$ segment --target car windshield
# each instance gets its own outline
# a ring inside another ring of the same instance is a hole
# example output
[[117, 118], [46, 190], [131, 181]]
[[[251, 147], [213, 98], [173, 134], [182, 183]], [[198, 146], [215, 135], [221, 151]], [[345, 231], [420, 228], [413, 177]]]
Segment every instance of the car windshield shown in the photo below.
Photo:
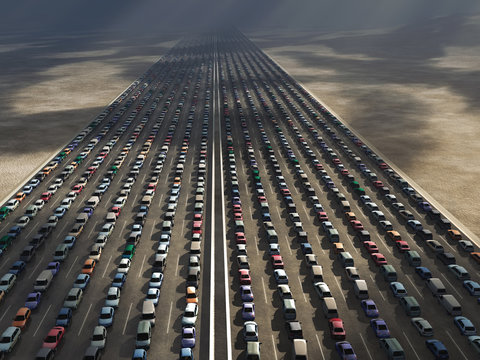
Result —
[[117, 299], [117, 296], [115, 294], [111, 294], [107, 296], [108, 301], [109, 300], [113, 300]]
[[108, 319], [110, 318], [110, 314], [108, 313], [102, 313], [100, 316], [100, 318], [104, 319]]
[[17, 315], [14, 320], [15, 321], [23, 321], [25, 318], [25, 316], [23, 315]]
[[190, 311], [186, 311], [185, 313], [185, 317], [193, 317], [194, 315], [194, 313]]
[[193, 333], [184, 333], [183, 338], [193, 338]]
[[354, 354], [353, 349], [349, 348], [345, 348], [347, 349], [344, 349], [344, 354], [349, 355]]
[[93, 336], [92, 340], [96, 341], [100, 341], [103, 340], [103, 335], [99, 334], [97, 334]]
[[53, 335], [50, 335], [46, 337], [45, 342], [50, 343], [55, 343], [57, 341], [57, 337]]
[[383, 324], [379, 324], [381, 325], [378, 325], [378, 330], [387, 330], [387, 326]]
[[0, 339], [0, 343], [10, 343], [11, 341], [12, 340], [8, 337], [4, 337]]
[[148, 340], [149, 338], [147, 333], [141, 333], [137, 335], [137, 340], [144, 341], [144, 340]]
[[60, 314], [58, 317], [58, 319], [67, 319], [68, 318], [67, 314]]

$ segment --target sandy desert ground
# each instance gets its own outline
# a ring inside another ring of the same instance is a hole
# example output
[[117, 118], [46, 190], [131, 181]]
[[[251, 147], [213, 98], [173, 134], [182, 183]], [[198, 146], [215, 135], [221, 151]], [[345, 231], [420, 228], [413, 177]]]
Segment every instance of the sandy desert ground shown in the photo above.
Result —
[[330, 33], [284, 31], [280, 32], [265, 31], [245, 34], [318, 98], [342, 118], [345, 122], [402, 170], [475, 234], [480, 236], [480, 224], [478, 220], [480, 205], [480, 192], [477, 187], [480, 171], [480, 16], [473, 17], [452, 16], [432, 20], [421, 25], [363, 31]]
[[[396, 28], [328, 33], [284, 30], [245, 32], [252, 40], [374, 146], [415, 181], [479, 237], [480, 224], [477, 220], [480, 200], [480, 192], [476, 187], [480, 172], [480, 21], [480, 17], [451, 16], [432, 20], [421, 25]], [[0, 124], [0, 199], [15, 189], [33, 171], [69, 140], [129, 84], [152, 64], [180, 38], [180, 34], [166, 34], [154, 37], [120, 38], [110, 33], [35, 37], [34, 41], [23, 35], [5, 35], [0, 37], [0, 105], [2, 109]]]
[[174, 45], [180, 37], [178, 34], [165, 34], [153, 37], [131, 38], [120, 37], [114, 33], [89, 33], [50, 35], [35, 35], [34, 39], [24, 34], [0, 35], [0, 112], [0, 200], [17, 188], [29, 175], [50, 158], [54, 152], [68, 142], [118, 95]]

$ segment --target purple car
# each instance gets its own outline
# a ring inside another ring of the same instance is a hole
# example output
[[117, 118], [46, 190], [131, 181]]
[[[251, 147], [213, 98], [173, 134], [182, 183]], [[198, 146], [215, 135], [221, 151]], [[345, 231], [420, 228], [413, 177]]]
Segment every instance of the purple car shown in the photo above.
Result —
[[246, 302], [248, 303], [243, 303], [242, 312], [242, 316], [243, 320], [247, 321], [251, 321], [255, 320], [255, 307], [254, 303], [250, 302]]
[[250, 285], [242, 285], [241, 287], [240, 285], [240, 290], [241, 298], [242, 302], [253, 302], [254, 298], [252, 290]]
[[25, 307], [27, 307], [31, 310], [33, 310], [37, 308], [40, 303], [41, 295], [41, 293], [39, 292], [31, 292], [33, 293], [29, 293], [25, 302]]
[[372, 319], [370, 322], [371, 326], [374, 331], [376, 336], [379, 338], [386, 338], [390, 337], [390, 333], [385, 321], [382, 319]]
[[372, 299], [361, 300], [361, 306], [367, 317], [371, 317], [375, 318], [379, 316], [379, 312], [377, 307], [376, 306], [376, 305]]
[[431, 205], [427, 202], [419, 202], [417, 205], [419, 209], [425, 212], [428, 212], [432, 210], [432, 209]]
[[183, 327], [182, 332], [182, 337], [181, 344], [182, 348], [191, 348], [195, 347], [195, 340], [196, 338], [195, 327]]
[[335, 347], [337, 352], [342, 360], [357, 360], [357, 357], [354, 351], [352, 346], [349, 342], [345, 341], [335, 342]]
[[53, 276], [55, 276], [58, 272], [60, 268], [60, 262], [50, 262], [47, 266], [46, 270], [51, 270]]

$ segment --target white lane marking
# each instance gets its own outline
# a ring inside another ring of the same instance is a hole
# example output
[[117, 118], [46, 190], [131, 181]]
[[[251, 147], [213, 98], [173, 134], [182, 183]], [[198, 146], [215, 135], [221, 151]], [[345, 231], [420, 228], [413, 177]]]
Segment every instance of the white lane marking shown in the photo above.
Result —
[[279, 208], [277, 207], [274, 208], [276, 209], [278, 216], [278, 218], [281, 219], [281, 214], [280, 216]]
[[262, 285], [264, 294], [265, 302], [266, 303], [268, 304], [266, 289], [264, 279], [262, 275]]
[[352, 239], [347, 235], [346, 236], [347, 238], [351, 244], [353, 248], [356, 253], [359, 253], [356, 246], [354, 244]]
[[271, 194], [273, 194], [273, 189], [270, 183], [270, 181], [268, 184], [270, 191]]
[[319, 244], [320, 248], [320, 249], [322, 252], [322, 254], [325, 254], [325, 252], [322, 246], [321, 247], [321, 242], [319, 236], [317, 235], [315, 236]]
[[325, 360], [325, 358], [321, 344], [317, 334], [315, 334], [316, 339], [321, 353], [322, 357], [323, 360]]
[[[227, 250], [226, 227], [225, 213], [224, 180], [223, 162], [221, 160], [220, 164], [221, 182], [221, 200], [222, 198], [221, 206], [222, 210], [223, 242], [224, 273], [225, 299], [226, 330], [227, 350], [227, 359], [230, 360], [232, 359], [231, 330], [230, 319], [230, 310], [229, 287], [228, 269], [227, 262]], [[223, 148], [222, 141], [222, 137], [220, 132], [219, 147], [221, 153]], [[217, 106], [219, 106], [220, 102], [220, 96], [219, 87], [217, 86], [218, 101]], [[220, 131], [221, 129], [220, 116], [218, 116], [219, 126]], [[218, 74], [217, 76], [217, 84], [218, 82]], [[219, 71], [217, 65], [217, 72]], [[251, 212], [249, 216], [252, 216]]]
[[421, 297], [423, 298], [423, 294], [421, 294], [421, 293], [418, 289], [417, 287], [406, 273], [405, 276], [409, 281], [415, 289], [420, 296]]
[[293, 253], [288, 240], [287, 235], [286, 234], [284, 237], [286, 244], [287, 242], [287, 247], [290, 253], [291, 256]]
[[[384, 302], [385, 300], [385, 299], [382, 293], [378, 287], [377, 286], [374, 288], [377, 288], [379, 293], [383, 300]], [[372, 282], [376, 284], [376, 282], [371, 274], [369, 275], [372, 281]]]
[[445, 330], [445, 331], [454, 344], [458, 350], [466, 360], [468, 360], [468, 358], [463, 352], [460, 348], [457, 343], [450, 334], [448, 330]]
[[38, 262], [38, 263], [32, 271], [29, 277], [28, 278], [28, 279], [32, 278], [32, 277], [36, 272], [36, 271], [42, 262], [44, 258], [44, 256], [42, 256], [42, 257]]
[[367, 351], [367, 355], [368, 354], [370, 359], [373, 360], [373, 359], [366, 343], [361, 333], [359, 334], [360, 336], [364, 346]]
[[87, 318], [92, 306], [92, 303], [91, 303], [85, 315], [81, 326], [78, 332], [77, 336], [81, 336], [80, 335], [85, 324]]
[[258, 236], [254, 236], [255, 244], [256, 254], [259, 255], [259, 249], [258, 247], [259, 243], [257, 237]]
[[53, 304], [50, 304], [41, 320], [38, 326], [37, 327], [36, 331], [34, 332], [33, 336], [37, 336], [36, 335], [42, 324], [50, 309], [52, 305]]
[[381, 243], [385, 246], [386, 250], [391, 254], [392, 254], [392, 251], [391, 251], [389, 246], [388, 245], [384, 240], [379, 234], [376, 234]]
[[9, 262], [10, 258], [11, 257], [8, 257], [2, 261], [3, 263], [4, 264], [0, 265], [0, 269], [1, 269]]
[[415, 350], [408, 337], [404, 331], [402, 331], [402, 332], [408, 343], [412, 349], [414, 353], [418, 360], [420, 360], [420, 358]]
[[[25, 236], [26, 239], [28, 239], [33, 231], [34, 229], [33, 227]], [[0, 233], [3, 233], [3, 229], [1, 232], [0, 230]]]
[[136, 202], [137, 196], [138, 198], [138, 193], [136, 193], [133, 200], [133, 204], [137, 203]]
[[177, 277], [179, 275], [178, 271], [179, 265], [179, 254], [177, 255], [176, 268], [175, 273]]
[[346, 299], [343, 293], [343, 291], [338, 280], [336, 276], [334, 276], [335, 281], [338, 287], [343, 298], [346, 304]]
[[169, 333], [170, 325], [171, 318], [172, 312], [173, 301], [171, 301], [170, 306], [169, 315], [167, 324], [167, 328], [166, 332], [167, 334]]
[[447, 283], [451, 286], [458, 296], [462, 299], [463, 297], [457, 290], [455, 286], [452, 285], [452, 284], [446, 277], [443, 273], [439, 274], [442, 276]]
[[125, 320], [124, 326], [123, 328], [122, 335], [125, 335], [125, 333], [129, 317], [130, 317], [131, 310], [133, 305], [133, 303], [131, 303], [129, 307], [129, 308], [126, 319]]
[[68, 277], [70, 273], [73, 268], [73, 267], [77, 261], [78, 260], [78, 256], [76, 256], [76, 257], [69, 269], [66, 275], [65, 274], [65, 278], [69, 278]]
[[161, 194], [159, 201], [158, 205], [159, 204], [160, 206], [164, 195], [164, 194]]
[[302, 206], [304, 211], [308, 218], [308, 213], [307, 209], [303, 203], [302, 202]]
[[273, 334], [271, 334], [272, 343], [274, 352], [275, 360], [278, 360], [277, 353], [276, 349], [275, 342]]
[[145, 262], [146, 256], [146, 254], [144, 254], [144, 255], [141, 266], [139, 270], [139, 272], [137, 276], [137, 278], [140, 278], [142, 274], [143, 268]]
[[245, 191], [248, 195], [248, 188], [246, 183], [244, 183]]
[[11, 307], [13, 305], [9, 305], [2, 316], [1, 318], [0, 316], [0, 321], [4, 319], [2, 318], [4, 318]]
[[303, 290], [302, 282], [301, 281], [300, 276], [297, 276], [300, 286], [301, 291], [302, 289], [302, 294], [304, 298], [304, 301], [307, 302], [307, 299], [304, 291]]
[[112, 255], [110, 255], [109, 259], [102, 275], [102, 278], [104, 278], [107, 270], [111, 261], [112, 257]]

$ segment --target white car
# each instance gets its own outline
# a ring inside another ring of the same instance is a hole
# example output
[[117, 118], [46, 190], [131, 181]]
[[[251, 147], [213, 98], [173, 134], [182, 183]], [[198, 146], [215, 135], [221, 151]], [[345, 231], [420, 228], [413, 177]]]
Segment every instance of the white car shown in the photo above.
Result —
[[186, 306], [182, 319], [182, 326], [193, 326], [195, 325], [198, 313], [198, 305], [195, 303], [188, 303]]
[[105, 327], [100, 325], [96, 326], [95, 326], [90, 345], [96, 347], [100, 349], [104, 349], [106, 343], [107, 335], [107, 331]]
[[15, 225], [23, 229], [24, 228], [27, 226], [30, 221], [30, 217], [25, 215], [21, 217], [20, 217]]
[[122, 258], [118, 267], [118, 272], [128, 274], [131, 265], [131, 261], [129, 259], [123, 258]]
[[120, 290], [118, 287], [110, 287], [107, 293], [107, 296], [105, 300], [105, 306], [110, 306], [116, 308], [119, 306], [120, 296], [121, 295]]
[[125, 205], [127, 198], [125, 197], [118, 197], [115, 201], [113, 206], [119, 207], [121, 208]]
[[37, 208], [37, 210], [41, 210], [44, 206], [45, 204], [44, 200], [40, 199], [36, 200], [34, 204]]
[[12, 211], [13, 211], [19, 206], [20, 202], [16, 199], [11, 199], [4, 205], [7, 207]]

